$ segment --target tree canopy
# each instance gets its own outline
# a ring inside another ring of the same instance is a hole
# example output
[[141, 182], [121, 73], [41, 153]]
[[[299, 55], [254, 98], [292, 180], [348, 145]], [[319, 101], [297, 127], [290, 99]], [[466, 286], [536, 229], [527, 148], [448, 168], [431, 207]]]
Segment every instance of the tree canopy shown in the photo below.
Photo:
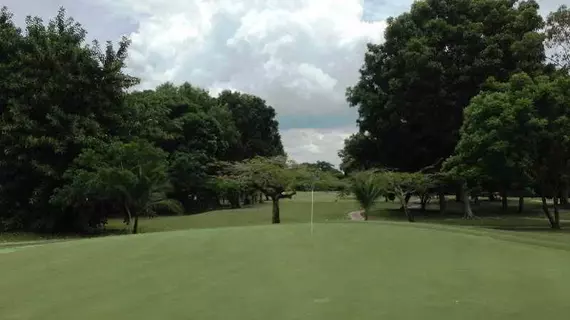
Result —
[[[461, 139], [457, 146], [454, 156], [449, 159], [444, 166], [453, 176], [472, 185], [486, 181], [492, 180], [506, 189], [522, 189], [534, 186], [542, 197], [544, 204], [544, 210], [553, 228], [559, 228], [557, 203], [561, 189], [567, 182], [569, 176], [570, 146], [570, 137], [568, 133], [570, 126], [570, 77], [552, 77], [542, 76], [533, 78], [524, 73], [514, 75], [505, 83], [490, 82], [488, 91], [484, 91], [474, 98], [465, 113], [465, 119], [461, 132]], [[554, 197], [555, 217], [551, 216], [546, 205], [546, 197]]]
[[343, 157], [364, 167], [377, 166], [406, 171], [416, 171], [452, 154], [459, 137], [463, 111], [472, 97], [478, 94], [482, 84], [491, 76], [501, 81], [507, 80], [512, 73], [522, 71], [532, 74], [542, 71], [545, 56], [542, 36], [539, 32], [544, 24], [535, 1], [489, 0], [453, 0], [449, 1], [423, 0], [414, 2], [410, 11], [389, 19], [385, 34], [385, 42], [381, 44], [369, 44], [357, 84], [347, 90], [347, 98], [351, 106], [358, 107], [360, 133], [347, 141]]
[[552, 63], [558, 67], [568, 72], [570, 71], [570, 9], [565, 4], [556, 11], [549, 14], [547, 19], [546, 28], [546, 34], [547, 40], [546, 45], [550, 52], [549, 58]]
[[125, 73], [129, 42], [125, 37], [115, 44], [86, 43], [86, 31], [62, 10], [47, 24], [39, 18], [27, 17], [25, 28], [18, 28], [7, 8], [0, 10], [0, 230], [66, 231], [92, 231], [102, 228], [109, 217], [121, 217], [137, 233], [139, 217], [175, 213], [191, 214], [222, 207], [237, 208], [270, 199], [273, 205], [272, 223], [280, 223], [280, 200], [292, 198], [297, 191], [353, 191], [367, 213], [380, 195], [398, 200], [409, 221], [415, 221], [414, 210], [407, 210], [410, 197], [419, 196], [424, 212], [432, 194], [437, 192], [443, 213], [447, 193], [455, 188], [457, 200], [464, 203], [465, 216], [471, 219], [470, 196], [476, 200], [480, 193], [500, 191], [505, 209], [508, 195], [514, 192], [532, 192], [541, 196], [545, 215], [553, 228], [560, 228], [559, 205], [568, 203], [570, 186], [570, 133], [569, 10], [565, 5], [542, 20], [537, 2], [530, 0], [416, 0], [409, 11], [389, 20], [383, 44], [369, 44], [357, 83], [345, 92], [350, 106], [358, 108], [358, 132], [346, 139], [339, 170], [327, 161], [298, 164], [287, 158], [280, 135], [276, 111], [261, 98], [248, 93], [225, 90], [218, 97], [190, 83], [165, 83], [149, 90], [137, 90], [139, 80]]
[[25, 30], [17, 28], [8, 9], [3, 8], [0, 14], [0, 35], [3, 44], [0, 48], [0, 179], [0, 230], [15, 229], [54, 231], [84, 231], [100, 228], [110, 216], [124, 216], [127, 223], [140, 216], [167, 212], [157, 207], [166, 205], [177, 212], [193, 213], [227, 205], [238, 206], [253, 199], [256, 191], [246, 185], [223, 182], [225, 161], [241, 161], [261, 156], [270, 157], [284, 154], [275, 111], [264, 100], [249, 94], [226, 91], [216, 98], [205, 90], [187, 83], [179, 84], [165, 83], [151, 90], [137, 91], [132, 88], [140, 80], [123, 73], [130, 40], [124, 38], [115, 46], [109, 42], [103, 47], [96, 41], [90, 45], [85, 43], [87, 32], [61, 9], [56, 17], [47, 23], [38, 18], [27, 18]]
[[[469, 198], [477, 200], [480, 193], [485, 191], [492, 200], [496, 191], [502, 196], [503, 210], [507, 210], [509, 194], [541, 194], [545, 214], [553, 228], [559, 228], [558, 204], [568, 204], [570, 185], [566, 136], [570, 106], [568, 85], [569, 11], [566, 5], [542, 19], [537, 1], [497, 0], [453, 0], [449, 1], [423, 0], [414, 2], [409, 11], [388, 20], [384, 44], [369, 44], [358, 82], [347, 90], [348, 103], [359, 110], [359, 132], [348, 138], [339, 154], [342, 160], [341, 169], [346, 173], [372, 169], [384, 171], [393, 185], [413, 186], [411, 190], [397, 190], [404, 210], [408, 199], [414, 193], [421, 199], [423, 209], [430, 193], [438, 192], [442, 213], [446, 205], [445, 193], [456, 192], [456, 201], [464, 203], [465, 218], [474, 218]], [[554, 214], [549, 211], [548, 199], [552, 199]], [[521, 195], [519, 202], [519, 212], [524, 200]]]
[[310, 179], [311, 174], [302, 167], [282, 157], [267, 158], [257, 157], [238, 163], [236, 163], [233, 170], [233, 174], [236, 179], [247, 185], [261, 192], [272, 200], [273, 204], [272, 224], [276, 224], [280, 223], [280, 214], [279, 201], [284, 198], [291, 198], [296, 192], [297, 186]]
[[74, 224], [73, 220], [62, 216], [60, 210], [48, 202], [54, 190], [62, 185], [63, 174], [83, 149], [100, 140], [108, 140], [121, 121], [121, 110], [126, 89], [135, 84], [137, 80], [123, 73], [129, 40], [123, 39], [116, 49], [109, 42], [104, 49], [96, 43], [89, 45], [85, 44], [86, 31], [62, 10], [46, 25], [38, 18], [26, 18], [26, 30], [19, 30], [12, 21], [10, 14], [5, 7], [0, 14], [0, 32], [2, 39], [0, 66], [0, 147], [2, 151], [0, 159], [0, 212], [4, 225], [40, 229], [65, 229]]

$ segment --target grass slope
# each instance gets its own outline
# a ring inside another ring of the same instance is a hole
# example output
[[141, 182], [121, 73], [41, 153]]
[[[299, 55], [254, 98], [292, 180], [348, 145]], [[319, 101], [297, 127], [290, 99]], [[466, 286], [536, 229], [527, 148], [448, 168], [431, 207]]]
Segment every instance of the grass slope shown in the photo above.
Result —
[[459, 228], [393, 223], [344, 223], [318, 224], [312, 237], [306, 224], [191, 230], [62, 242], [33, 247], [22, 247], [0, 254], [0, 286], [4, 293], [0, 297], [0, 319], [306, 319], [535, 319], [540, 318], [567, 319], [570, 309], [567, 293], [570, 285], [570, 255], [568, 251], [495, 238], [500, 231], [459, 232]]
[[[213, 211], [201, 214], [186, 216], [162, 217], [141, 220], [139, 227], [142, 233], [192, 229], [244, 226], [271, 225], [271, 201], [263, 204], [239, 209]], [[321, 222], [346, 220], [348, 212], [359, 209], [357, 203], [351, 199], [338, 200], [336, 193], [315, 192], [314, 197], [315, 204], [314, 209], [314, 222]], [[310, 221], [311, 197], [311, 192], [300, 192], [291, 200], [284, 199], [280, 201], [280, 211], [282, 224], [299, 223], [306, 223]], [[107, 228], [117, 230], [123, 230], [125, 226], [122, 219], [110, 220]]]
[[[238, 226], [267, 225], [271, 224], [271, 202], [265, 202], [264, 204], [238, 209], [218, 210], [194, 215], [166, 217], [144, 218], [140, 220], [139, 232], [144, 233], [193, 229], [212, 228]], [[357, 210], [358, 206], [353, 199], [338, 199], [336, 193], [314, 192], [315, 205], [314, 210], [314, 222], [321, 222], [346, 220], [346, 214], [351, 211]], [[281, 199], [281, 220], [283, 224], [296, 223], [306, 223], [310, 221], [311, 199], [311, 192], [299, 192], [293, 200]], [[0, 248], [11, 246], [17, 243], [24, 242], [69, 239], [78, 238], [78, 235], [43, 235], [21, 232], [15, 233], [0, 233]], [[108, 222], [107, 230], [115, 234], [128, 232], [122, 219], [112, 219]]]

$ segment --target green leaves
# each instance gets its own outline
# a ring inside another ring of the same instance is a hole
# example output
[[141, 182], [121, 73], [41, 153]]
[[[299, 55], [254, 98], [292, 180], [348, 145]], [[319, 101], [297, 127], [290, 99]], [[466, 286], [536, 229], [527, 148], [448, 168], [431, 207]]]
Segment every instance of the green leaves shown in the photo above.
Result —
[[570, 8], [563, 4], [558, 10], [549, 14], [546, 25], [546, 36], [547, 40], [546, 44], [550, 51], [550, 61], [566, 72], [570, 72]]
[[506, 0], [483, 0], [479, 1], [461, 0], [443, 1], [415, 1], [410, 11], [388, 21], [384, 43], [380, 45], [369, 44], [358, 83], [347, 90], [347, 99], [351, 106], [358, 107], [360, 133], [346, 142], [345, 150], [342, 155], [347, 168], [369, 168], [377, 166], [403, 171], [415, 172], [451, 155], [458, 141], [458, 133], [463, 121], [463, 110], [479, 92], [483, 83], [491, 76], [505, 82], [513, 72], [525, 71], [531, 74], [542, 71], [544, 58], [543, 37], [539, 32], [543, 25], [536, 3]]
[[3, 9], [0, 15], [0, 35], [3, 44], [0, 50], [0, 130], [0, 179], [3, 183], [0, 189], [0, 214], [8, 220], [13, 219], [21, 221], [24, 228], [65, 229], [76, 229], [76, 221], [51, 204], [49, 200], [55, 189], [62, 186], [64, 173], [83, 149], [107, 140], [121, 122], [119, 117], [124, 91], [137, 81], [122, 73], [128, 40], [120, 41], [117, 51], [109, 42], [104, 51], [99, 46], [91, 46], [84, 43], [86, 32], [81, 26], [65, 15], [62, 9], [53, 20], [45, 24], [38, 18], [27, 18], [25, 34], [15, 27], [7, 10]]
[[301, 167], [294, 163], [287, 161], [285, 157], [278, 157], [268, 158], [256, 157], [233, 165], [233, 173], [234, 177], [243, 183], [247, 184], [269, 196], [278, 198], [283, 193], [289, 191], [294, 191], [298, 185], [307, 179], [309, 173]]
[[484, 182], [491, 182], [501, 185], [503, 189], [515, 188], [523, 189], [535, 182], [541, 183], [550, 190], [556, 190], [563, 182], [562, 177], [568, 173], [567, 161], [570, 157], [570, 146], [568, 136], [570, 113], [570, 80], [567, 76], [551, 78], [542, 76], [533, 78], [525, 74], [517, 74], [512, 76], [508, 83], [494, 83], [488, 87], [492, 90], [483, 92], [473, 99], [465, 113], [465, 120], [461, 130], [461, 138], [452, 157], [446, 161], [444, 168], [457, 179], [466, 181], [472, 185]]
[[125, 213], [132, 217], [155, 214], [157, 210], [168, 209], [181, 213], [180, 207], [165, 196], [170, 195], [183, 203], [189, 213], [220, 206], [220, 196], [234, 189], [234, 202], [239, 204], [241, 193], [252, 191], [241, 183], [217, 178], [219, 161], [239, 161], [257, 156], [275, 156], [284, 154], [275, 111], [261, 99], [252, 95], [226, 91], [218, 98], [211, 96], [208, 91], [185, 83], [181, 85], [166, 83], [153, 90], [129, 91], [139, 80], [123, 73], [130, 40], [123, 37], [115, 47], [111, 42], [86, 44], [86, 31], [61, 9], [55, 18], [45, 24], [40, 18], [27, 18], [25, 32], [16, 27], [8, 10], [4, 7], [0, 13], [0, 143], [0, 220], [10, 228], [43, 229], [47, 231], [82, 231], [103, 225], [108, 214]]
[[166, 160], [167, 154], [160, 149], [145, 141], [136, 141], [128, 143], [116, 142], [101, 145], [93, 149], [87, 149], [74, 161], [74, 165], [66, 172], [66, 176], [69, 181], [63, 188], [58, 190], [52, 199], [54, 203], [67, 207], [81, 207], [86, 205], [95, 206], [102, 203], [114, 205], [116, 211], [127, 216], [126, 221], [130, 222], [131, 217], [147, 216], [156, 215], [156, 210], [165, 209], [179, 214], [183, 213], [183, 209], [179, 202], [167, 198], [167, 194], [173, 190], [167, 173], [168, 164]]
[[463, 180], [472, 184], [477, 182], [493, 180], [504, 186], [524, 185], [529, 183], [529, 170], [536, 152], [537, 134], [538, 126], [536, 109], [533, 103], [533, 80], [525, 74], [513, 75], [508, 85], [498, 86], [499, 92], [487, 91], [475, 97], [465, 111], [464, 123], [461, 129], [461, 138], [457, 146], [453, 157], [447, 161], [445, 167], [458, 180]]
[[372, 170], [355, 173], [350, 178], [352, 192], [364, 211], [365, 218], [367, 221], [369, 212], [379, 197], [393, 195], [398, 199], [410, 221], [414, 221], [413, 216], [407, 208], [407, 202], [410, 196], [417, 195], [423, 199], [431, 190], [437, 186], [437, 181], [434, 176], [420, 173], [413, 173], [386, 171], [375, 171]]
[[239, 135], [239, 141], [232, 145], [223, 159], [228, 160], [240, 161], [258, 156], [263, 157], [269, 157], [280, 156], [284, 154], [281, 138], [278, 129], [278, 123], [275, 119], [276, 115], [275, 111], [272, 107], [267, 105], [265, 101], [253, 95], [238, 93], [240, 92], [223, 91], [217, 99], [219, 104], [226, 107], [232, 115], [235, 122], [235, 128]]
[[350, 180], [351, 182], [351, 191], [364, 211], [364, 216], [367, 221], [369, 211], [373, 206], [378, 198], [386, 193], [386, 186], [384, 182], [375, 172], [369, 171], [365, 172], [360, 172], [353, 175]]

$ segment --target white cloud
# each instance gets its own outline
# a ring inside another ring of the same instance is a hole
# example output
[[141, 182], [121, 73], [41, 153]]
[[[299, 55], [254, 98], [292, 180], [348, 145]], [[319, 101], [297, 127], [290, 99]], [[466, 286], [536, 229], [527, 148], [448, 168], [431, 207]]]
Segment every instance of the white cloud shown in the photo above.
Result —
[[337, 152], [344, 146], [344, 140], [357, 130], [353, 127], [343, 127], [345, 128], [323, 129], [315, 129], [311, 128], [299, 129], [288, 129], [281, 132], [284, 145], [289, 157], [299, 162], [315, 162], [321, 160], [328, 161], [338, 166], [340, 163], [340, 159], [338, 159]]
[[150, 0], [103, 0], [114, 12], [139, 22], [139, 29], [129, 35], [132, 39], [131, 56], [128, 64], [132, 73], [142, 78], [144, 87], [152, 87], [164, 81], [182, 82], [187, 81], [208, 88], [225, 84], [229, 87], [259, 95], [275, 107], [279, 114], [294, 114], [300, 111], [316, 114], [332, 114], [347, 107], [344, 97], [345, 88], [356, 81], [367, 41], [381, 41], [385, 22], [366, 23], [361, 21], [363, 10], [362, 1], [356, 0], [175, 0], [168, 1]]
[[[292, 116], [303, 114], [332, 116], [346, 110], [345, 89], [356, 82], [367, 42], [378, 42], [382, 40], [385, 22], [362, 22], [363, 4], [360, 0], [102, 0], [114, 13], [139, 22], [139, 28], [131, 34], [132, 44], [128, 65], [131, 73], [142, 78], [144, 87], [153, 87], [165, 81], [181, 82], [187, 81], [208, 89], [215, 95], [224, 89], [240, 90], [260, 96], [276, 109], [279, 115]], [[337, 154], [349, 129], [344, 128], [325, 130], [285, 128], [282, 133], [285, 147], [291, 157], [299, 161], [327, 160], [339, 164]], [[346, 119], [347, 126], [354, 124], [355, 119]]]

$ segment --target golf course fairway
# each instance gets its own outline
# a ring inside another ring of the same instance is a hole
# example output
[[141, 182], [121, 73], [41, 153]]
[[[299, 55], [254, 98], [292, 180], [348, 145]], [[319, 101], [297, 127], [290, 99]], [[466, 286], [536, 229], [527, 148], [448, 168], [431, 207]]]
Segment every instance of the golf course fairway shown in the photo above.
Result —
[[570, 251], [492, 237], [492, 233], [474, 233], [393, 223], [388, 224], [347, 222], [317, 224], [313, 235], [306, 224], [223, 228], [180, 231], [80, 240], [0, 249], [0, 319], [194, 319], [199, 320], [216, 319], [271, 320], [294, 319], [334, 320], [363, 319], [502, 319], [568, 319], [570, 312]]

